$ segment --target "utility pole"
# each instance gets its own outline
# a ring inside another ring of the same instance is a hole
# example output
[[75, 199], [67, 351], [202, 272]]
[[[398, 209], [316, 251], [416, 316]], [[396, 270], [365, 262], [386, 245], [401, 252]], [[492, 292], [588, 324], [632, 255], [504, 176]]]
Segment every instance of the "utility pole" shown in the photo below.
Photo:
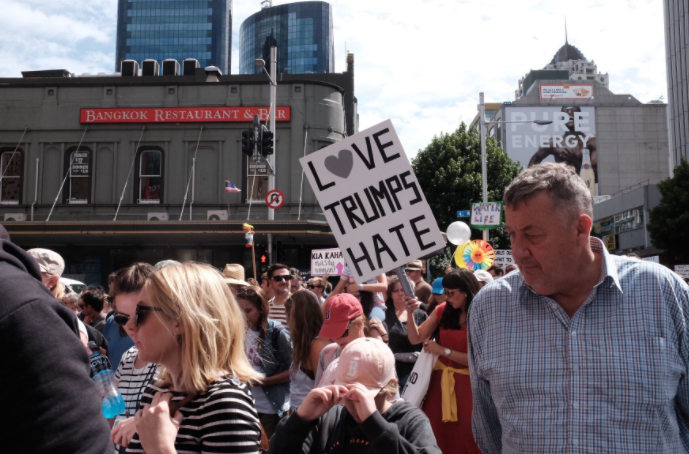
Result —
[[[486, 150], [486, 131], [485, 112], [484, 93], [480, 91], [479, 98], [479, 117], [480, 131], [481, 157], [482, 179], [482, 199], [484, 204], [488, 202], [487, 187], [487, 173]], [[483, 241], [489, 241], [489, 230], [483, 230]]]
[[[276, 131], [275, 127], [276, 119], [276, 105], [277, 83], [276, 77], [277, 61], [277, 47], [273, 46], [270, 50], [270, 77], [271, 81], [270, 86], [270, 105], [269, 128], [273, 133], [273, 150], [275, 150], [276, 140]], [[268, 192], [275, 190], [275, 154], [273, 153], [265, 158], [269, 162]], [[268, 233], [268, 247], [269, 265], [275, 263], [275, 259], [273, 253], [273, 235]], [[274, 218], [275, 210], [268, 208], [268, 220], [273, 222]]]

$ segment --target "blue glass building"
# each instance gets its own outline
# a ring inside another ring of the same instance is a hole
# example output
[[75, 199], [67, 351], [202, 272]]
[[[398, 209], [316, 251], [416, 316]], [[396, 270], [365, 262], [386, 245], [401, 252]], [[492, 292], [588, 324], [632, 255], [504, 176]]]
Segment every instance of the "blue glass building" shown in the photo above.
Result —
[[240, 27], [239, 40], [239, 74], [262, 74], [262, 69], [254, 66], [254, 60], [260, 58], [265, 60], [269, 70], [270, 47], [274, 45], [277, 49], [277, 73], [297, 74], [302, 73], [334, 73], [334, 48], [332, 8], [329, 3], [318, 1], [305, 2], [286, 4], [265, 8], [246, 19]]
[[146, 59], [154, 59], [162, 63], [163, 59], [173, 58], [181, 62], [186, 58], [196, 58], [202, 67], [216, 65], [225, 74], [229, 74], [230, 66], [232, 22], [232, 0], [118, 0], [118, 15], [116, 63], [116, 71], [120, 70], [121, 60], [130, 59], [140, 62]]

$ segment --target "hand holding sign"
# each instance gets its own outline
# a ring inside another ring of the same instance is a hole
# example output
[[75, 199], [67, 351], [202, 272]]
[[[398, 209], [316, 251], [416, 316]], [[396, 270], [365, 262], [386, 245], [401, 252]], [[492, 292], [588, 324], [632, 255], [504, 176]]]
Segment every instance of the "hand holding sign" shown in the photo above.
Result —
[[299, 160], [331, 227], [338, 243], [357, 281], [364, 281], [443, 247], [444, 242], [433, 215], [426, 201], [392, 124], [389, 120]]

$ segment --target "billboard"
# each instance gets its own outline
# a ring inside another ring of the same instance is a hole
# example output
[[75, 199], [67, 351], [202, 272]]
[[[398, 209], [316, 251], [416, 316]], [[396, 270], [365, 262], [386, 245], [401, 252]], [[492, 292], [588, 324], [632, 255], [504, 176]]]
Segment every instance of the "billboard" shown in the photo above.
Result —
[[561, 99], [589, 99], [593, 97], [593, 84], [540, 84], [540, 100]]
[[[596, 141], [595, 107], [566, 106], [534, 107], [505, 106], [505, 119], [506, 123], [504, 149], [512, 159], [520, 162], [524, 168], [544, 162], [559, 162], [568, 164], [575, 169], [588, 186], [592, 196], [598, 195], [597, 153]], [[545, 121], [550, 123], [541, 126], [533, 121]]]

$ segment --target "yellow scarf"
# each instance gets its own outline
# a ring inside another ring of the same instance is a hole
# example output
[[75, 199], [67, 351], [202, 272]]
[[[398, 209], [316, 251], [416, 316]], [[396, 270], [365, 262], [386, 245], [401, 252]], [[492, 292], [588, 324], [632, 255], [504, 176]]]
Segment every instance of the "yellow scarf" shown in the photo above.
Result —
[[457, 400], [455, 390], [455, 381], [454, 374], [457, 373], [465, 375], [469, 375], [469, 368], [458, 369], [447, 366], [438, 359], [433, 369], [442, 371], [441, 383], [442, 397], [442, 422], [457, 422]]

